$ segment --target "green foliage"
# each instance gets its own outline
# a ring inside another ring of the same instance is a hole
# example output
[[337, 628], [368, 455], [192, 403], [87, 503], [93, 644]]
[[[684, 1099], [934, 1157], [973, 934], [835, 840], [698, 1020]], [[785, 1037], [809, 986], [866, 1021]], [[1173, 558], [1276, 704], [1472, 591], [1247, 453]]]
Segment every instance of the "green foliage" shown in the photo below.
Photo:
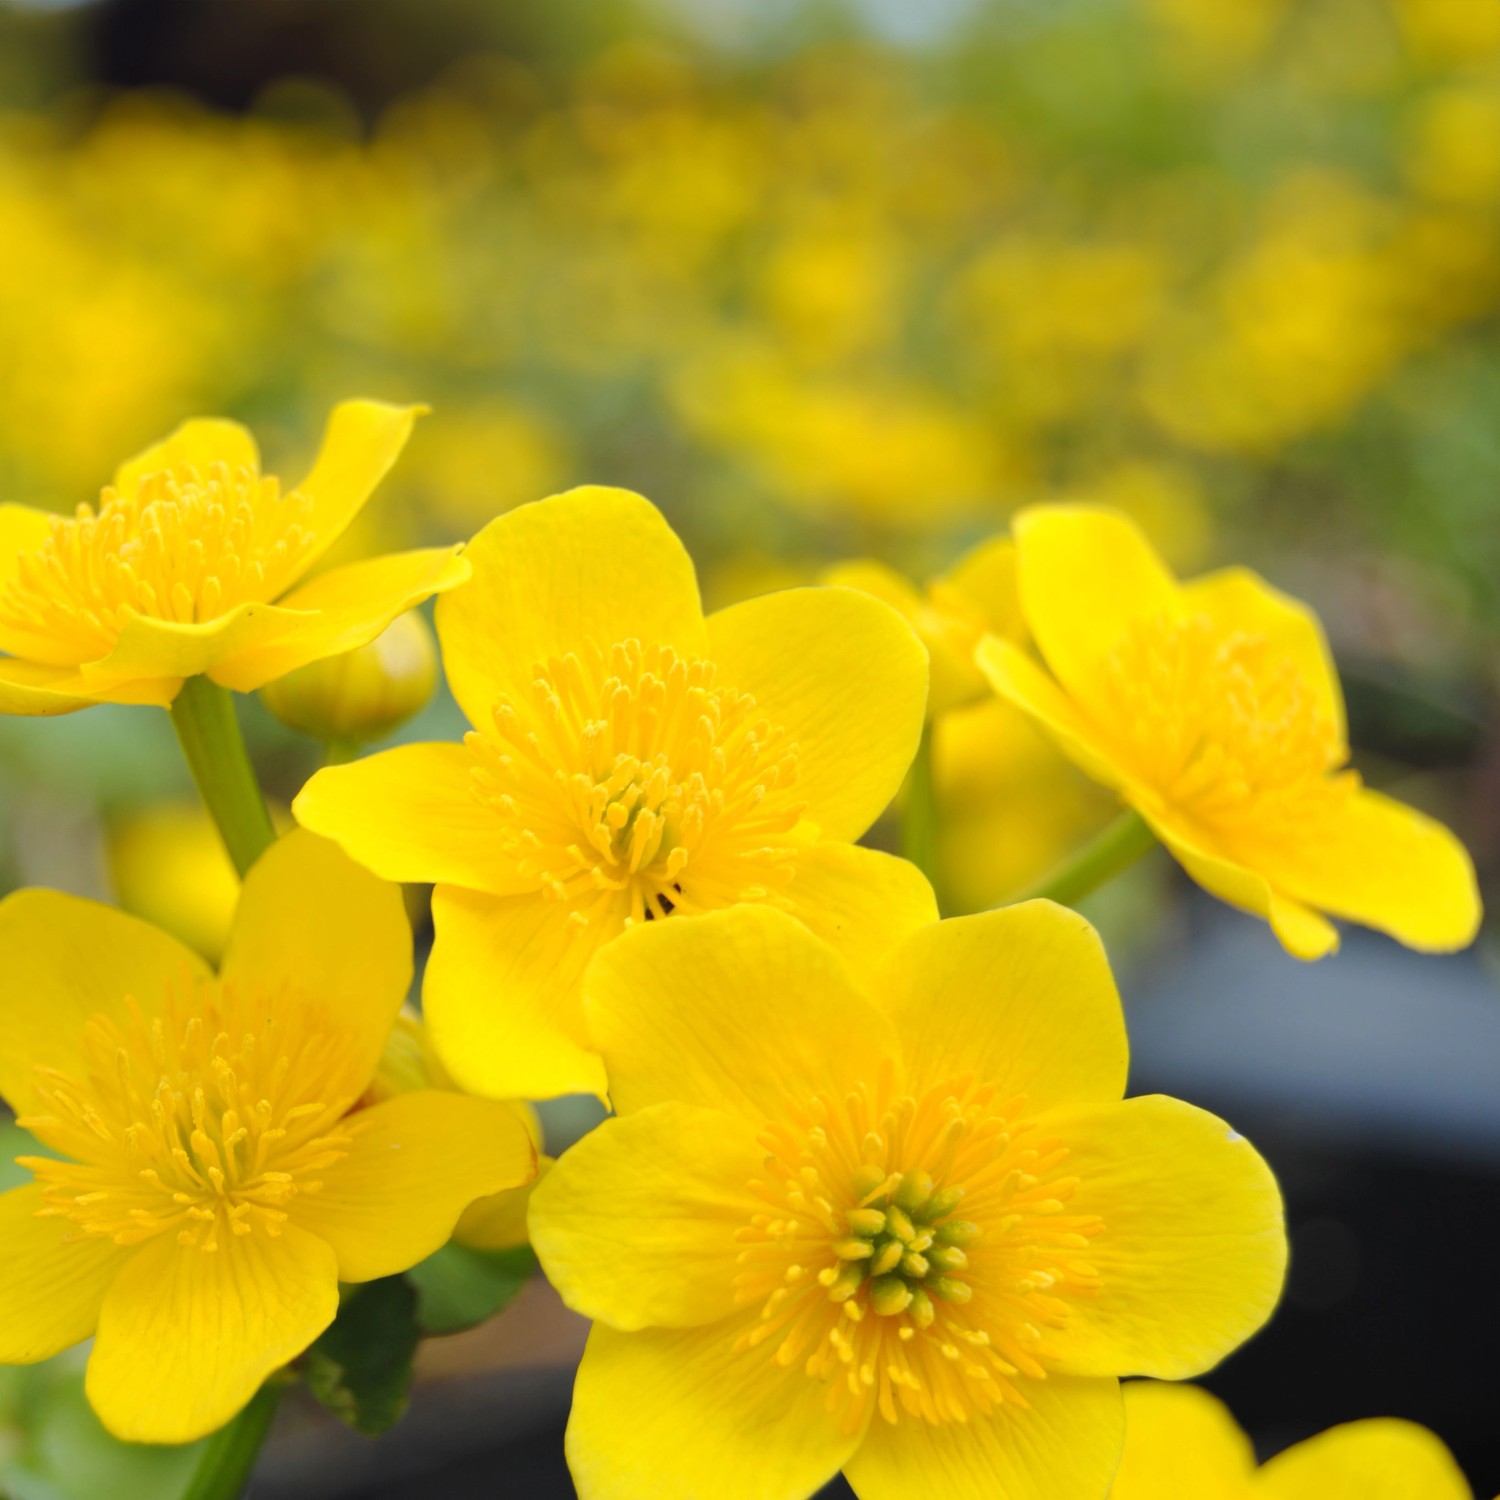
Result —
[[451, 1243], [407, 1273], [418, 1294], [417, 1319], [424, 1333], [432, 1335], [450, 1334], [480, 1324], [504, 1309], [519, 1293], [537, 1269], [536, 1257], [527, 1245], [502, 1251], [481, 1251]]
[[406, 1278], [398, 1276], [347, 1289], [335, 1322], [306, 1353], [301, 1369], [309, 1389], [325, 1407], [353, 1429], [371, 1437], [389, 1429], [405, 1413], [412, 1374], [412, 1361], [421, 1335], [417, 1320], [418, 1293]]

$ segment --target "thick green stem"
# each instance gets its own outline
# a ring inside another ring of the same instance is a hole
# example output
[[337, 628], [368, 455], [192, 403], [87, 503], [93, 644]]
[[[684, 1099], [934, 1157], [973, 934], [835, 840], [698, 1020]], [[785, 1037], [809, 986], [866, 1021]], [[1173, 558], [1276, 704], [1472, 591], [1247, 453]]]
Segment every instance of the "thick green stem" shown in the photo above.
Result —
[[1137, 812], [1127, 808], [1091, 841], [1016, 900], [1046, 899], [1071, 907], [1133, 863], [1156, 844], [1155, 834]]
[[288, 1382], [274, 1378], [263, 1386], [241, 1413], [206, 1440], [198, 1466], [180, 1500], [241, 1500]]
[[938, 818], [932, 764], [932, 727], [930, 721], [924, 726], [916, 755], [909, 770], [901, 826], [901, 853], [936, 885]]
[[173, 704], [170, 714], [185, 756], [199, 790], [238, 872], [243, 876], [275, 838], [275, 832], [241, 734], [231, 693], [205, 676], [188, 677]]

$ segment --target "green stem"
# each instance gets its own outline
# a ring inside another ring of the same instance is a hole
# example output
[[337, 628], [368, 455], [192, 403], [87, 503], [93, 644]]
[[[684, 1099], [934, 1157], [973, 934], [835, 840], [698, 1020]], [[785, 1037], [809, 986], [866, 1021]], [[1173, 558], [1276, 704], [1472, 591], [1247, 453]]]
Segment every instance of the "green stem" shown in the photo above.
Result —
[[1156, 844], [1155, 834], [1136, 811], [1127, 808], [1098, 835], [1016, 900], [1046, 899], [1071, 907], [1133, 863]]
[[937, 843], [938, 819], [932, 762], [932, 727], [930, 721], [924, 725], [916, 755], [909, 770], [901, 826], [901, 853], [936, 885]]
[[247, 1487], [256, 1462], [288, 1382], [274, 1378], [262, 1387], [238, 1416], [206, 1440], [199, 1462], [180, 1500], [240, 1500]]
[[171, 717], [192, 775], [238, 872], [243, 876], [276, 836], [241, 734], [231, 693], [205, 676], [188, 677], [171, 708]]

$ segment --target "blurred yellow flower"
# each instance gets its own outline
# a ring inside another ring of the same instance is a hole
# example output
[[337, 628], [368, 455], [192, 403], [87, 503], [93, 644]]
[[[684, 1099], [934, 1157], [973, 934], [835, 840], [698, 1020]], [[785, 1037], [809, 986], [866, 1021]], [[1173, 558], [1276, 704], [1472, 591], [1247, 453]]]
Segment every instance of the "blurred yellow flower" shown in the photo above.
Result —
[[1113, 1475], [1124, 1434], [1117, 1375], [1186, 1376], [1209, 1368], [1265, 1322], [1280, 1292], [1286, 1247], [1278, 1188], [1263, 1160], [1220, 1119], [1161, 1095], [1123, 1100], [1128, 1050], [1119, 1002], [1098, 937], [1077, 914], [1041, 901], [928, 926], [904, 939], [865, 990], [834, 951], [783, 913], [754, 906], [634, 930], [598, 956], [585, 982], [589, 1021], [605, 1059], [618, 1115], [565, 1154], [532, 1199], [532, 1243], [565, 1302], [596, 1320], [577, 1380], [566, 1448], [582, 1500], [803, 1500], [842, 1468], [861, 1500], [900, 1500], [931, 1492], [962, 1500], [1097, 1500]]
[[0, 1363], [33, 1363], [93, 1336], [86, 1390], [103, 1423], [131, 1442], [187, 1442], [222, 1426], [275, 1369], [300, 1354], [334, 1318], [339, 1285], [400, 1273], [440, 1247], [469, 1203], [531, 1177], [535, 1154], [524, 1126], [507, 1107], [430, 1089], [357, 1110], [411, 979], [411, 939], [399, 893], [360, 870], [330, 844], [298, 831], [271, 848], [248, 874], [222, 969], [217, 975], [167, 934], [111, 909], [47, 891], [24, 891], [0, 903], [0, 935], [9, 976], [0, 999], [0, 1093], [53, 1156], [23, 1159], [36, 1180], [0, 1197]]
[[605, 1090], [604, 1072], [585, 1035], [578, 984], [589, 957], [631, 925], [754, 901], [783, 905], [862, 964], [875, 963], [907, 929], [936, 917], [931, 889], [911, 865], [854, 844], [895, 793], [920, 739], [928, 669], [920, 641], [896, 612], [862, 592], [829, 588], [792, 589], [735, 605], [704, 619], [691, 559], [654, 506], [629, 492], [588, 487], [517, 509], [491, 523], [468, 548], [474, 580], [439, 603], [437, 621], [449, 684], [474, 728], [463, 744], [408, 745], [316, 774], [294, 801], [295, 816], [389, 880], [434, 881], [435, 946], [424, 983], [425, 1016], [441, 1061], [463, 1087], [501, 1099]]
[[1322, 912], [1381, 929], [1414, 949], [1448, 952], [1472, 941], [1481, 913], [1472, 862], [1446, 827], [1364, 786], [1349, 768], [1342, 693], [1320, 625], [1313, 613], [1244, 569], [1229, 568], [1181, 585], [1126, 517], [1082, 505], [1032, 507], [1014, 520], [1023, 613], [1051, 677], [1011, 643], [994, 636], [980, 645], [977, 659], [1000, 695], [1033, 715], [1072, 759], [1136, 810], [1200, 885], [1232, 904], [1267, 918], [1284, 946], [1300, 958], [1316, 958], [1336, 948], [1339, 935]]
[[1221, 1403], [1202, 1389], [1143, 1381], [1125, 1384], [1126, 1444], [1109, 1500], [1473, 1500], [1473, 1493], [1444, 1444], [1424, 1427], [1396, 1419], [1373, 1419], [1341, 1425], [1286, 1450], [1258, 1469], [1250, 1442]]
[[96, 510], [84, 505], [69, 520], [20, 505], [0, 505], [0, 651], [0, 713], [61, 713], [101, 701], [170, 705], [186, 678], [201, 674], [238, 691], [249, 691], [303, 664], [362, 645], [412, 605], [467, 578], [468, 565], [451, 547], [364, 560], [298, 583], [348, 525], [401, 451], [419, 409], [352, 400], [334, 409], [317, 464], [299, 487], [283, 494], [273, 476], [262, 476], [255, 440], [236, 422], [196, 419], [121, 467]]

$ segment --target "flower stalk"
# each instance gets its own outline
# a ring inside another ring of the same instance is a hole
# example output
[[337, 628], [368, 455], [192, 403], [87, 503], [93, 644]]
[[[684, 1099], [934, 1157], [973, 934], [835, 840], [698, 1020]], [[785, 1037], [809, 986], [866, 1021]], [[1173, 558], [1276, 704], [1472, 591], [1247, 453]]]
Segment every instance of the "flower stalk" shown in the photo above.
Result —
[[1156, 836], [1138, 812], [1127, 808], [1098, 834], [1044, 878], [1015, 899], [1020, 900], [1046, 899], [1068, 906], [1076, 906], [1082, 899], [1126, 869], [1156, 844]]
[[274, 1377], [263, 1385], [248, 1405], [232, 1420], [206, 1440], [200, 1461], [181, 1500], [238, 1500], [244, 1495], [257, 1459], [268, 1433], [283, 1394], [290, 1381]]
[[230, 692], [203, 675], [187, 678], [169, 711], [183, 752], [200, 793], [217, 826], [235, 868], [242, 877], [275, 839], [274, 828], [245, 746]]

